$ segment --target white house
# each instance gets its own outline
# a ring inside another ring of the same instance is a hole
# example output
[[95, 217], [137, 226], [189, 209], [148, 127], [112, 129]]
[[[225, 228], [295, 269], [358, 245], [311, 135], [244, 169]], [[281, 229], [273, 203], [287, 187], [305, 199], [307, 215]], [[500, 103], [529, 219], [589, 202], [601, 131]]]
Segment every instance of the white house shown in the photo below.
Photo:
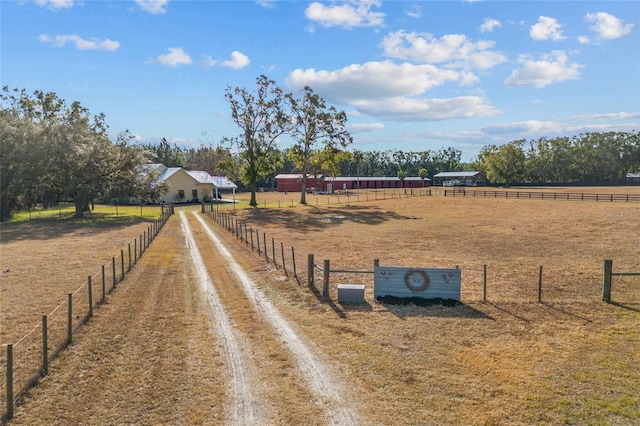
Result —
[[182, 203], [208, 201], [214, 198], [221, 198], [221, 191], [232, 191], [234, 194], [238, 186], [225, 176], [211, 176], [207, 171], [191, 171], [185, 170], [179, 167], [167, 167], [161, 164], [149, 164], [148, 170], [159, 170], [160, 174], [158, 180], [160, 182], [167, 182], [169, 186], [168, 191], [157, 200], [166, 203]]

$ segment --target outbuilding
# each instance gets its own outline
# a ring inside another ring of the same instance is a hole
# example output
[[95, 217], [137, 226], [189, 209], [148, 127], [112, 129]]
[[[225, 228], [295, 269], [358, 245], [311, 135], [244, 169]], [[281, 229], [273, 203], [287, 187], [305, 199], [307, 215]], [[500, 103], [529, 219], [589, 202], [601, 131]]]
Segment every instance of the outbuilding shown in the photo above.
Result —
[[484, 185], [484, 178], [481, 172], [477, 171], [469, 171], [465, 172], [441, 172], [434, 175], [434, 185], [439, 186], [480, 186]]

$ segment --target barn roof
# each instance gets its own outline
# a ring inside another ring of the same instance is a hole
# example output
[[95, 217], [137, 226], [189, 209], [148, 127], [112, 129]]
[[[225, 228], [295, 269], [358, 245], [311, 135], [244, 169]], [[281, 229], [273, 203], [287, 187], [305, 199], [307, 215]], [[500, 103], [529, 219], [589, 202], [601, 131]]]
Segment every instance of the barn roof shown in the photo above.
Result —
[[[275, 176], [275, 179], [300, 179], [302, 178], [302, 174], [279, 174]], [[315, 178], [315, 177], [319, 178], [323, 178], [323, 174], [317, 175], [307, 174], [307, 178]]]
[[433, 176], [435, 178], [456, 178], [458, 177], [463, 178], [467, 178], [476, 177], [482, 174], [478, 171], [469, 171], [467, 172], [441, 172]]
[[[354, 176], [340, 176], [338, 177], [327, 177], [326, 180], [339, 182], [360, 180], [361, 181], [397, 181], [400, 179], [397, 177], [378, 177], [360, 176], [359, 178]], [[408, 181], [420, 181], [424, 179], [418, 177], [407, 177], [403, 180]], [[424, 181], [429, 181], [429, 178], [425, 178]]]

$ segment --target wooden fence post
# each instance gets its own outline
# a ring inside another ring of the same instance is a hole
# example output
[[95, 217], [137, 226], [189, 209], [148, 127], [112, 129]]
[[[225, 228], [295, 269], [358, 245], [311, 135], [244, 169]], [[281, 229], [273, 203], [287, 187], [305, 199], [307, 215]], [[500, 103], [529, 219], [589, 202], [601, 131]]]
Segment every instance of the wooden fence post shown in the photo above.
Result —
[[276, 268], [277, 270], [277, 263], [276, 259], [277, 259], [275, 251], [275, 240], [272, 236], [272, 252], [274, 265]]
[[254, 251], [254, 243], [253, 234], [253, 230], [254, 229], [250, 228], [251, 247], [251, 250]]
[[487, 299], [487, 266], [488, 265], [484, 264], [483, 269], [483, 303], [486, 303]]
[[612, 260], [604, 260], [604, 266], [603, 289], [603, 301], [607, 303], [611, 303], [611, 296], [612, 274]]
[[44, 376], [48, 374], [48, 335], [47, 316], [43, 314], [42, 319], [42, 375]]
[[121, 273], [122, 277], [120, 281], [124, 280], [125, 276], [125, 269], [124, 254], [124, 250], [121, 249]]
[[[261, 253], [260, 244], [259, 232], [260, 231], [256, 230], [257, 249], [258, 255], [262, 254]], [[252, 240], [253, 242], [253, 239]]]
[[13, 344], [7, 344], [6, 347], [7, 348], [6, 359], [7, 364], [6, 369], [6, 415], [7, 419], [13, 419], [13, 398], [14, 400], [13, 393]]
[[115, 257], [112, 257], [112, 265], [113, 281], [113, 285], [112, 290], [115, 289], [116, 285], [116, 270]]
[[132, 262], [131, 249], [131, 245], [132, 244], [128, 243], [128, 271], [131, 271], [132, 267]]
[[281, 250], [282, 262], [283, 270], [287, 276], [289, 276], [288, 275], [285, 264], [285, 258], [284, 253], [283, 242], [281, 242]]
[[93, 317], [93, 307], [92, 288], [92, 280], [91, 282], [92, 277], [88, 275], [87, 285], [88, 293], [89, 313], [89, 317]]
[[314, 255], [312, 254], [308, 254], [308, 274], [307, 272], [308, 278], [308, 287], [310, 287], [314, 286]]
[[67, 321], [68, 319], [67, 330], [67, 345], [71, 343], [72, 339], [72, 323], [73, 317], [72, 302], [72, 298], [73, 296], [70, 292], [68, 295], [68, 316]]
[[134, 239], [134, 265], [137, 264], [137, 256], [138, 258], [137, 251], [137, 239]]
[[102, 282], [102, 292], [101, 301], [104, 302], [106, 293], [106, 284], [105, 267], [103, 264], [101, 268]]
[[295, 251], [293, 245], [291, 248], [292, 253], [293, 271], [293, 275], [296, 279], [297, 278], [297, 274], [295, 258]]
[[327, 258], [327, 260], [324, 260], [323, 277], [323, 297], [326, 298], [329, 296], [329, 291], [330, 269], [330, 262]]
[[266, 233], [263, 233], [264, 250], [265, 256], [267, 262], [269, 261], [268, 254], [267, 244]]
[[538, 303], [541, 303], [542, 301], [542, 279], [543, 267], [542, 264], [539, 268], [539, 273], [538, 292]]

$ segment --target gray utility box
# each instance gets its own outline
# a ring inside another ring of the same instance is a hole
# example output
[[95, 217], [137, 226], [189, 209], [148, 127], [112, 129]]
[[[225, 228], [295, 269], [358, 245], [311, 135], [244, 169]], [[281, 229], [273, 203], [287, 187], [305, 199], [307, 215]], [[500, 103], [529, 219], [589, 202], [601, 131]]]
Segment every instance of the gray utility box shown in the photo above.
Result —
[[365, 303], [364, 292], [365, 286], [356, 284], [338, 284], [338, 303]]

